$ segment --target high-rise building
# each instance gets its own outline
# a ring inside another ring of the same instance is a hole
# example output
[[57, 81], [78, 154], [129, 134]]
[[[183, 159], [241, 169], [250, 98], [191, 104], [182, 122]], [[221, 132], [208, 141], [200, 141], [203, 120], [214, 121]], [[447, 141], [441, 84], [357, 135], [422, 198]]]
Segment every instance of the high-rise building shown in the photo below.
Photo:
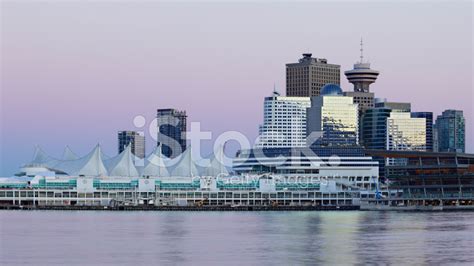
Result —
[[465, 120], [463, 115], [463, 111], [455, 110], [445, 110], [442, 114], [437, 117], [436, 122], [436, 126], [438, 142], [438, 150], [441, 152], [465, 152]]
[[364, 116], [361, 120], [361, 123], [363, 128], [362, 141], [365, 148], [368, 149], [385, 150], [387, 146], [386, 147], [387, 133], [387, 119], [392, 111], [391, 109], [387, 108], [373, 108], [367, 110]]
[[128, 131], [119, 131], [118, 134], [118, 152], [120, 153], [124, 151], [128, 145], [131, 145], [131, 152], [137, 157], [141, 159], [145, 158], [145, 137], [143, 133], [144, 132]]
[[368, 109], [362, 121], [364, 129], [364, 146], [368, 149], [402, 150], [426, 150], [426, 118], [413, 118], [409, 112], [383, 107]]
[[414, 118], [425, 118], [426, 120], [426, 150], [429, 151], [433, 151], [433, 113], [431, 112], [412, 112], [411, 115]]
[[259, 134], [259, 139], [255, 146], [259, 147], [302, 147], [306, 145], [306, 110], [310, 105], [310, 97], [284, 97], [275, 92], [274, 92], [273, 96], [265, 97], [264, 104], [264, 119], [263, 123], [260, 127]]
[[387, 150], [401, 150], [426, 151], [426, 118], [412, 118], [411, 113], [405, 112], [400, 112], [392, 111], [387, 119]]
[[335, 84], [340, 85], [340, 65], [328, 64], [326, 59], [315, 58], [314, 59], [310, 53], [305, 53], [298, 63], [292, 63], [286, 64], [286, 95], [289, 96], [304, 97], [319, 96], [321, 88], [326, 84]]
[[322, 88], [320, 96], [311, 97], [311, 106], [307, 111], [307, 140], [309, 145], [326, 146], [354, 146], [358, 144], [358, 105], [353, 103], [353, 98], [348, 96], [344, 96], [342, 90], [338, 85], [332, 84], [327, 84]]
[[174, 158], [180, 155], [186, 148], [186, 130], [187, 118], [186, 111], [181, 111], [174, 109], [157, 109], [157, 124], [158, 128], [157, 145], [161, 145], [162, 154], [170, 158]]

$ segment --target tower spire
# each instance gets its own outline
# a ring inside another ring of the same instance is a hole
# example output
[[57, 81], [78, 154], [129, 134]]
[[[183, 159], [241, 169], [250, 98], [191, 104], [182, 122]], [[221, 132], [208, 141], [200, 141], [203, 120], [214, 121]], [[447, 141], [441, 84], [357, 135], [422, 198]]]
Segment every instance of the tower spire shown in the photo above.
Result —
[[360, 45], [360, 63], [363, 63], [363, 40], [361, 36]]

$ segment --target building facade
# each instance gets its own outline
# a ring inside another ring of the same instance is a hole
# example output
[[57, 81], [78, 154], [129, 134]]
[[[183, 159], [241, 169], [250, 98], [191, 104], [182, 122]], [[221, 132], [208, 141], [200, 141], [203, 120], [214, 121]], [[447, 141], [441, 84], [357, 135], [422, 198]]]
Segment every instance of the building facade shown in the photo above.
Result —
[[[402, 165], [390, 165], [386, 167], [388, 183], [388, 190], [397, 192], [391, 194], [387, 197], [376, 199], [369, 199], [368, 204], [385, 205], [394, 209], [433, 210], [437, 210], [474, 209], [474, 154], [459, 153], [403, 151], [393, 151], [367, 150], [368, 156], [387, 158], [396, 158], [400, 160], [404, 160], [406, 163]], [[362, 204], [361, 209], [365, 209]]]
[[388, 147], [386, 146], [387, 130], [387, 118], [389, 117], [392, 110], [388, 108], [374, 108], [372, 109], [368, 109], [365, 114], [361, 120], [363, 131], [362, 138], [363, 136], [363, 144], [366, 149], [384, 150]]
[[307, 111], [307, 140], [309, 145], [328, 146], [353, 146], [358, 144], [359, 125], [358, 116], [358, 105], [353, 103], [353, 98], [348, 96], [343, 96], [342, 90], [338, 85], [332, 84], [327, 84], [321, 89], [321, 96], [311, 97], [311, 106]]
[[119, 154], [123, 152], [130, 144], [131, 148], [131, 152], [137, 157], [141, 159], [145, 158], [145, 137], [143, 132], [129, 131], [119, 131], [118, 134], [118, 152]]
[[180, 155], [186, 148], [186, 130], [187, 118], [186, 111], [181, 111], [174, 109], [157, 109], [157, 124], [158, 128], [157, 145], [162, 145], [161, 149], [163, 155], [170, 158], [174, 158]]
[[436, 121], [436, 125], [438, 144], [438, 150], [441, 152], [465, 152], [465, 120], [463, 115], [463, 111], [455, 110], [447, 110], [437, 117]]
[[428, 151], [432, 151], [434, 150], [433, 143], [433, 113], [431, 112], [412, 112], [411, 115], [414, 118], [425, 118], [426, 122], [426, 150]]
[[317, 96], [320, 94], [320, 89], [326, 84], [340, 84], [340, 65], [328, 64], [326, 59], [315, 58], [314, 59], [310, 53], [305, 53], [298, 63], [292, 63], [286, 64], [286, 96], [306, 97]]
[[387, 119], [387, 127], [386, 150], [401, 150], [422, 151], [426, 151], [426, 118], [412, 118], [411, 113], [405, 112], [398, 112], [392, 111]]
[[275, 92], [274, 95], [270, 97], [266, 97], [264, 101], [264, 120], [259, 130], [259, 139], [256, 144], [257, 147], [300, 147], [306, 145], [306, 110], [310, 105], [310, 97], [285, 97], [279, 96]]

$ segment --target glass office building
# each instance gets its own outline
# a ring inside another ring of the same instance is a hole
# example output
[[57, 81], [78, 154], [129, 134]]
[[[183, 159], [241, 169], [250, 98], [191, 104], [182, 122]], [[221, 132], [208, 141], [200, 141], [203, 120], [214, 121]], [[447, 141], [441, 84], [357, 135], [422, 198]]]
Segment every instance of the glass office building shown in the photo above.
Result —
[[163, 155], [170, 158], [174, 158], [180, 155], [186, 148], [186, 130], [187, 118], [186, 111], [181, 111], [174, 109], [157, 109], [157, 124], [158, 128], [157, 145], [162, 145], [161, 149]]
[[436, 123], [437, 137], [437, 144], [439, 152], [465, 152], [465, 120], [463, 115], [463, 111], [455, 110], [446, 110], [441, 115], [437, 117]]
[[389, 117], [387, 119], [387, 140], [386, 144], [387, 150], [409, 150], [422, 151], [426, 150], [426, 118], [412, 118], [410, 113], [404, 112], [391, 112]]
[[425, 118], [426, 120], [426, 150], [428, 151], [432, 151], [434, 150], [433, 145], [433, 113], [431, 112], [412, 112], [411, 115], [414, 118]]
[[131, 145], [131, 152], [136, 156], [139, 158], [143, 159], [145, 156], [145, 137], [143, 132], [129, 131], [119, 131], [118, 134], [118, 152], [119, 154], [123, 152], [127, 147], [127, 146]]
[[342, 90], [338, 85], [332, 84], [326, 84], [321, 90], [321, 96], [311, 97], [311, 106], [308, 110], [307, 121], [307, 130], [308, 144], [312, 145], [331, 146], [350, 146], [358, 144], [358, 105], [353, 103], [353, 98], [348, 96], [343, 96]]

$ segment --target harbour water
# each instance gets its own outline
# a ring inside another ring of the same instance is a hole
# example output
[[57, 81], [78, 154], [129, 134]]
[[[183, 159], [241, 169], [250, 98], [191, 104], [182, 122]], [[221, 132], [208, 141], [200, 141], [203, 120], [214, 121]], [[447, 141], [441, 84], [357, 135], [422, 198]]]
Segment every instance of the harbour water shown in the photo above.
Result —
[[244, 264], [259, 265], [344, 264], [386, 264], [407, 265], [432, 264], [471, 264], [474, 260], [474, 212], [364, 212], [358, 211], [336, 212], [141, 212], [79, 211], [6, 211], [0, 211], [0, 265], [99, 265], [110, 264], [155, 265], [183, 264], [187, 265], [212, 264], [240, 265]]

